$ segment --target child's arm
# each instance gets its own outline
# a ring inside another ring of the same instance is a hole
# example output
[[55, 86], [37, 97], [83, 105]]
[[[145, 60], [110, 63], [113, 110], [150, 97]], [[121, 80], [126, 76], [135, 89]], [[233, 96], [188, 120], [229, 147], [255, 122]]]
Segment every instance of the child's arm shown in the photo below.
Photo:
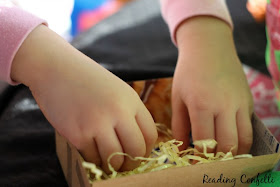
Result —
[[[152, 117], [141, 101], [136, 92], [128, 85], [108, 71], [86, 56], [81, 53], [70, 45], [63, 39], [44, 25], [40, 25], [33, 30], [26, 38], [20, 47], [13, 59], [11, 71], [11, 77], [13, 81], [22, 83], [28, 86], [45, 116], [60, 134], [64, 136], [73, 144], [77, 147], [86, 160], [96, 163], [108, 172], [107, 160], [108, 156], [114, 152], [125, 152], [133, 156], [148, 156], [157, 138], [157, 132]], [[134, 167], [138, 164], [122, 156], [116, 156], [111, 161], [114, 168], [124, 170], [130, 169]], [[17, 29], [17, 25], [13, 24], [14, 28]]]
[[[172, 28], [171, 33], [174, 33], [173, 41], [177, 41], [179, 52], [178, 60], [174, 78], [174, 84], [172, 90], [172, 106], [173, 112], [172, 125], [173, 135], [178, 139], [182, 140], [188, 144], [190, 129], [194, 140], [203, 139], [216, 139], [218, 143], [217, 151], [229, 151], [233, 146], [237, 146], [232, 153], [237, 154], [248, 153], [252, 143], [252, 129], [250, 120], [253, 109], [253, 101], [245, 75], [235, 49], [230, 23], [224, 2], [218, 0], [214, 1], [206, 0], [204, 1], [221, 8], [222, 12], [217, 9], [207, 10], [207, 6], [195, 6], [199, 3], [190, 3], [190, 1], [185, 1], [177, 0], [183, 4], [189, 2], [190, 9], [195, 8], [193, 15], [184, 17], [181, 22], [177, 20], [177, 25]], [[205, 15], [203, 11], [210, 11]], [[169, 12], [170, 18], [173, 12]], [[191, 1], [194, 2], [203, 2], [201, 1]], [[177, 19], [174, 16], [173, 21]]]
[[16, 84], [10, 77], [11, 67], [13, 59], [18, 49], [21, 45], [30, 32], [36, 27], [41, 24], [48, 25], [45, 21], [31, 14], [27, 13], [19, 8], [12, 5], [8, 3], [4, 5], [0, 3], [0, 80], [3, 80], [11, 84]]

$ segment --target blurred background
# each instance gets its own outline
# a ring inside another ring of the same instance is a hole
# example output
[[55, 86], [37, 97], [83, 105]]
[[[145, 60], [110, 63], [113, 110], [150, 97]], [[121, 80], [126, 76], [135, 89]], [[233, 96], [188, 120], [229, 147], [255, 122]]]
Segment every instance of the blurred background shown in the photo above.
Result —
[[54, 0], [13, 0], [14, 4], [15, 4], [28, 11], [48, 21], [50, 28], [62, 36], [69, 41], [75, 36], [80, 33], [88, 29], [102, 20], [111, 15], [120, 9], [123, 5], [132, 0], [58, 0], [60, 1]]

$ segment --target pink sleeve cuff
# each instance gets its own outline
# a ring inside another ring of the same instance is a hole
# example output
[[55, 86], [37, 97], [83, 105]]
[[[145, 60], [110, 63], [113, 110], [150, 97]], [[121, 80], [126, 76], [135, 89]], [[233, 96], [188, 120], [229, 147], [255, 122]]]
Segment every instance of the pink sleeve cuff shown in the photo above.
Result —
[[168, 25], [173, 43], [176, 45], [176, 31], [178, 27], [183, 21], [192, 17], [199, 16], [212, 16], [220, 19], [224, 21], [229, 24], [232, 29], [233, 27], [232, 21], [225, 1], [226, 0], [160, 0], [161, 4], [161, 8], [162, 14], [164, 19]]
[[3, 80], [13, 85], [18, 84], [12, 80], [10, 76], [11, 70], [12, 62], [18, 50], [22, 44], [25, 39], [34, 28], [43, 23], [47, 26], [47, 23], [43, 20], [14, 6], [6, 6], [0, 5], [0, 80]]

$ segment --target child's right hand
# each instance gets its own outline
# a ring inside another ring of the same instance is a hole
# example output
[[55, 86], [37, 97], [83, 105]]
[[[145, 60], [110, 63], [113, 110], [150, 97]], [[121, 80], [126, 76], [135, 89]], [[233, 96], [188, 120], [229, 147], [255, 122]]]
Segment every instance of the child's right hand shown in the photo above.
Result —
[[[121, 80], [75, 49], [57, 35], [44, 26], [39, 26], [29, 35], [17, 53], [13, 62], [11, 76], [16, 81], [21, 82], [28, 86], [45, 116], [61, 135], [65, 136], [81, 153], [86, 160], [95, 163], [100, 166], [108, 172], [107, 159], [113, 152], [125, 152], [132, 156], [148, 156], [157, 138], [157, 131], [153, 120], [150, 114], [134, 90]], [[117, 170], [130, 170], [137, 166], [138, 163], [133, 162], [126, 157], [120, 156], [115, 156], [111, 161], [113, 167]]]

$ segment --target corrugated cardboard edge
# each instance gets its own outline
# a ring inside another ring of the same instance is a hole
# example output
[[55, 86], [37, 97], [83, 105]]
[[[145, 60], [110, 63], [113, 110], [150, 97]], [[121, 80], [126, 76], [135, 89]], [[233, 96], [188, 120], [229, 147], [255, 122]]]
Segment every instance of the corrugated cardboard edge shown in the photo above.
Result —
[[270, 154], [279, 152], [279, 143], [276, 139], [271, 133], [268, 129], [255, 114], [254, 114], [251, 121], [252, 121], [253, 131], [253, 145], [251, 149], [251, 153], [255, 156], [260, 155]]
[[80, 155], [76, 148], [71, 144], [67, 142], [67, 140], [63, 137], [59, 135], [57, 131], [55, 132], [56, 142], [56, 150], [63, 172], [69, 186], [70, 187], [88, 187], [92, 186], [89, 183], [87, 176], [86, 171], [82, 166], [82, 160]]

